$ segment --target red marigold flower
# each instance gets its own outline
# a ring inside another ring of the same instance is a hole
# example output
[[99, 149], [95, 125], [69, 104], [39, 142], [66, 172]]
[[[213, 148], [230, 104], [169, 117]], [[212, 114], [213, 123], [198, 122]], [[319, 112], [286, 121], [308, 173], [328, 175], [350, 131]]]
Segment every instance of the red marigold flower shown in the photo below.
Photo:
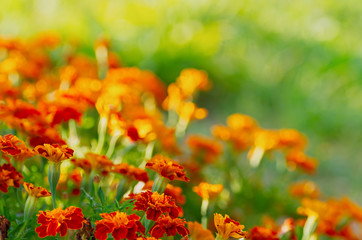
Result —
[[69, 148], [68, 147], [67, 145], [63, 145], [61, 146], [57, 144], [43, 144], [45, 145], [40, 145], [35, 148], [34, 150], [40, 155], [46, 158], [50, 161], [56, 163], [60, 163], [64, 160], [68, 159], [73, 156], [73, 150]]
[[116, 211], [111, 213], [103, 213], [99, 215], [104, 219], [95, 222], [96, 226], [95, 235], [96, 239], [105, 240], [108, 238], [108, 234], [112, 233], [112, 237], [116, 240], [124, 239], [125, 238], [129, 240], [134, 240], [136, 237], [136, 232], [145, 233], [145, 228], [139, 220], [141, 218], [135, 214], [129, 215], [123, 212]]
[[136, 210], [145, 211], [147, 219], [149, 219], [155, 221], [161, 216], [161, 214], [167, 213], [173, 218], [177, 218], [179, 214], [178, 208], [175, 203], [171, 197], [164, 194], [160, 194], [157, 192], [146, 191], [139, 194], [132, 196], [136, 200], [134, 204], [135, 208], [134, 209]]
[[17, 188], [19, 188], [21, 183], [22, 183], [23, 176], [10, 164], [2, 164], [4, 165], [0, 166], [0, 191], [7, 193], [8, 191], [8, 187], [11, 186]]
[[120, 164], [114, 165], [112, 169], [112, 172], [122, 174], [132, 179], [132, 180], [136, 180], [144, 182], [147, 182], [149, 179], [147, 172], [144, 170], [136, 167], [132, 165], [130, 165], [126, 163], [122, 163]]
[[20, 140], [15, 136], [10, 134], [4, 136], [0, 136], [0, 149], [3, 153], [11, 155], [21, 154], [21, 149], [18, 147], [24, 142]]
[[244, 225], [240, 225], [240, 223], [231, 219], [230, 218], [226, 213], [225, 217], [224, 218], [221, 214], [215, 213], [214, 216], [214, 223], [217, 230], [219, 239], [226, 240], [227, 240], [231, 237], [236, 238], [245, 238], [248, 232], [242, 231], [244, 229]]
[[32, 183], [28, 183], [24, 182], [23, 185], [25, 189], [31, 197], [32, 196], [37, 197], [35, 198], [46, 197], [51, 196], [51, 193], [46, 189], [42, 187], [35, 187]]
[[66, 235], [69, 229], [74, 229], [72, 230], [80, 229], [86, 222], [82, 213], [82, 209], [72, 206], [63, 210], [60, 208], [53, 209], [52, 211], [39, 211], [37, 223], [42, 225], [35, 229], [41, 239], [48, 236], [56, 236], [58, 232], [62, 237]]
[[189, 178], [187, 177], [183, 167], [173, 160], [169, 158], [159, 154], [157, 155], [156, 155], [151, 159], [147, 162], [146, 167], [147, 168], [155, 171], [164, 177], [169, 179], [170, 180], [178, 180], [188, 182]]
[[184, 236], [188, 235], [190, 233], [188, 229], [185, 226], [186, 222], [185, 219], [176, 218], [172, 218], [168, 215], [164, 215], [157, 219], [157, 220], [154, 226], [151, 228], [149, 232], [153, 237], [158, 238], [162, 238], [165, 232], [167, 236], [174, 236], [178, 233], [179, 235]]
[[[167, 184], [165, 189], [163, 193], [168, 196], [172, 197], [172, 199], [174, 199], [177, 204], [181, 205], [185, 204], [186, 199], [184, 195], [182, 194], [183, 192], [182, 188], [169, 184]], [[149, 181], [144, 185], [143, 190], [152, 190], [152, 188], [154, 181]]]
[[250, 230], [250, 235], [249, 233], [248, 239], [253, 240], [279, 240], [279, 238], [277, 236], [277, 232], [274, 231], [265, 227], [261, 227], [257, 226]]

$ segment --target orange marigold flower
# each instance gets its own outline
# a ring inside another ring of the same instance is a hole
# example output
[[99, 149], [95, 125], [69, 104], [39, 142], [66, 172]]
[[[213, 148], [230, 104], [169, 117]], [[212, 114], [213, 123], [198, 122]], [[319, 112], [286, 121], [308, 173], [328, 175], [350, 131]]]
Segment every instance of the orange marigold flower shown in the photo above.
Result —
[[35, 147], [34, 151], [40, 155], [46, 158], [50, 161], [56, 163], [60, 163], [64, 160], [68, 159], [73, 156], [73, 150], [69, 148], [68, 147], [67, 145], [63, 145], [61, 146], [57, 144], [45, 144]]
[[16, 155], [21, 153], [21, 149], [18, 147], [24, 142], [20, 140], [15, 136], [14, 135], [8, 134], [9, 135], [1, 136], [0, 137], [0, 150], [4, 153], [10, 155]]
[[88, 174], [93, 170], [94, 170], [103, 174], [103, 175], [107, 175], [113, 165], [113, 162], [103, 155], [92, 153], [86, 153], [85, 158], [79, 159], [72, 159], [72, 161], [76, 166], [80, 167]]
[[7, 193], [8, 191], [8, 187], [11, 186], [17, 188], [19, 188], [21, 183], [22, 183], [23, 176], [10, 164], [2, 164], [4, 165], [0, 166], [0, 191]]
[[314, 182], [310, 181], [300, 181], [302, 182], [293, 183], [289, 188], [289, 193], [294, 196], [300, 198], [306, 197], [311, 198], [318, 198], [318, 197], [320, 194], [317, 186]]
[[192, 240], [213, 240], [215, 239], [211, 231], [203, 228], [202, 224], [201, 224], [197, 222], [188, 222], [187, 224], [190, 232], [190, 236]]
[[180, 88], [183, 93], [187, 96], [189, 96], [193, 95], [196, 90], [207, 90], [211, 87], [211, 83], [208, 78], [207, 74], [205, 71], [189, 68], [191, 69], [186, 69], [182, 70], [179, 76], [176, 81], [176, 83]]
[[231, 237], [236, 238], [245, 238], [248, 232], [242, 231], [244, 229], [244, 225], [240, 225], [240, 223], [233, 220], [226, 214], [224, 218], [221, 214], [215, 213], [214, 216], [214, 223], [217, 230], [219, 239], [226, 240], [227, 240]]
[[250, 230], [250, 234], [248, 235], [248, 239], [253, 240], [279, 240], [279, 238], [277, 236], [277, 232], [274, 231], [270, 229], [263, 227], [256, 226]]
[[220, 155], [222, 152], [222, 146], [218, 141], [204, 137], [199, 136], [195, 135], [191, 135], [193, 136], [189, 136], [187, 140], [187, 144], [191, 150], [194, 159], [201, 158], [203, 162], [210, 163], [214, 162]]
[[112, 237], [116, 240], [124, 239], [125, 238], [129, 240], [134, 240], [136, 237], [136, 232], [145, 233], [145, 229], [139, 220], [141, 218], [135, 214], [129, 215], [123, 212], [116, 211], [111, 213], [103, 213], [99, 215], [104, 219], [95, 222], [96, 226], [95, 235], [96, 239], [105, 240], [108, 238], [108, 234], [112, 233]]
[[172, 218], [168, 215], [164, 215], [157, 219], [157, 220], [154, 226], [151, 228], [149, 232], [153, 237], [158, 238], [162, 238], [165, 233], [168, 236], [174, 236], [178, 233], [179, 235], [184, 236], [188, 235], [190, 233], [188, 229], [185, 226], [186, 222], [184, 219], [176, 218]]
[[[183, 192], [182, 188], [169, 184], [167, 184], [165, 189], [163, 193], [168, 196], [172, 197], [172, 199], [174, 199], [176, 203], [181, 205], [185, 204], [186, 199], [184, 195], [181, 193]], [[149, 181], [144, 185], [143, 189], [146, 190], [151, 190], [153, 185], [154, 181]]]
[[51, 193], [46, 189], [42, 187], [35, 187], [32, 183], [28, 183], [27, 182], [23, 183], [24, 188], [28, 193], [31, 196], [33, 196], [37, 198], [44, 197], [52, 196], [51, 195]]
[[147, 219], [155, 221], [163, 214], [168, 213], [171, 218], [178, 218], [179, 214], [178, 208], [175, 203], [171, 197], [164, 194], [160, 194], [157, 192], [146, 191], [132, 196], [135, 200], [134, 205], [134, 210], [145, 211]]
[[223, 185], [221, 184], [211, 184], [206, 182], [202, 182], [197, 186], [193, 187], [193, 191], [199, 195], [203, 199], [213, 199], [217, 197], [221, 192], [223, 189]]
[[294, 129], [281, 129], [278, 131], [279, 139], [279, 147], [282, 148], [283, 148], [304, 149], [307, 143], [307, 140], [305, 136], [296, 130]]
[[298, 167], [307, 173], [312, 174], [314, 173], [317, 167], [318, 163], [318, 161], [316, 159], [308, 157], [306, 154], [301, 151], [297, 150], [293, 150], [289, 151], [286, 157], [287, 164], [290, 168], [294, 169]]
[[170, 180], [178, 180], [188, 182], [189, 178], [187, 177], [183, 167], [173, 160], [169, 158], [162, 155], [158, 154], [148, 161], [146, 165], [146, 168], [153, 170], [160, 174], [162, 176]]
[[126, 163], [120, 163], [122, 164], [113, 165], [113, 166], [111, 171], [115, 173], [119, 173], [128, 177], [134, 180], [145, 182], [147, 182], [149, 179], [147, 172], [144, 169], [138, 168], [132, 165], [130, 165]]
[[162, 239], [151, 237], [144, 237], [140, 236], [142, 237], [137, 237], [136, 240], [160, 240]]
[[41, 239], [48, 236], [56, 236], [59, 232], [61, 236], [65, 236], [70, 228], [74, 230], [82, 228], [84, 222], [86, 223], [83, 216], [82, 209], [72, 206], [63, 210], [60, 208], [53, 209], [52, 211], [39, 211], [37, 223], [42, 225], [35, 229]]

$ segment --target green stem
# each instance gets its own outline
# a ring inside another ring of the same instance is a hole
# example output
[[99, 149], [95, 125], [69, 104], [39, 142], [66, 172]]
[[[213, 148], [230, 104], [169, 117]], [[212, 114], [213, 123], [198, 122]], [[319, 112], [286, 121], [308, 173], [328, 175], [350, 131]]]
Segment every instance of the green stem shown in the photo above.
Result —
[[207, 212], [209, 204], [209, 200], [208, 199], [204, 199], [202, 200], [201, 209], [201, 214], [202, 218], [201, 220], [203, 221], [201, 221], [204, 228], [207, 229], [207, 223], [208, 219]]
[[109, 159], [112, 155], [114, 151], [115, 147], [116, 144], [118, 140], [121, 135], [120, 131], [118, 134], [118, 132], [114, 134], [111, 139], [108, 150], [106, 154], [106, 155]]
[[48, 179], [50, 187], [52, 200], [53, 208], [56, 208], [56, 189], [60, 176], [60, 165], [62, 164], [58, 163], [50, 162], [49, 166], [48, 175]]
[[99, 121], [98, 128], [98, 143], [96, 148], [95, 153], [100, 154], [102, 150], [105, 140], [108, 119], [105, 117], [101, 117]]

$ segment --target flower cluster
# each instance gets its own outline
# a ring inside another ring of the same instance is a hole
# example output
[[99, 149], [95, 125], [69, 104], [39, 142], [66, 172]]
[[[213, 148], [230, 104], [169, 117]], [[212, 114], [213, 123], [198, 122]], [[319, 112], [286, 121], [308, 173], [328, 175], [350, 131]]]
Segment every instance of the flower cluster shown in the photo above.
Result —
[[194, 101], [200, 92], [210, 89], [212, 83], [205, 71], [191, 68], [182, 70], [174, 83], [167, 85], [152, 72], [134, 67], [124, 67], [109, 39], [101, 39], [94, 44], [95, 58], [83, 55], [75, 43], [63, 44], [58, 36], [48, 33], [29, 40], [23, 40], [0, 37], [0, 119], [1, 123], [0, 150], [0, 239], [28, 239], [60, 236], [69, 239], [99, 239], [156, 240], [163, 239], [202, 240], [240, 238], [255, 240], [300, 240], [330, 237], [350, 240], [361, 239], [362, 208], [346, 197], [339, 200], [326, 198], [320, 188], [303, 173], [316, 173], [318, 161], [307, 155], [307, 137], [296, 129], [264, 129], [250, 116], [238, 113], [228, 115], [225, 125], [219, 124], [212, 126], [208, 135], [188, 134], [194, 121], [206, 118], [208, 111]]

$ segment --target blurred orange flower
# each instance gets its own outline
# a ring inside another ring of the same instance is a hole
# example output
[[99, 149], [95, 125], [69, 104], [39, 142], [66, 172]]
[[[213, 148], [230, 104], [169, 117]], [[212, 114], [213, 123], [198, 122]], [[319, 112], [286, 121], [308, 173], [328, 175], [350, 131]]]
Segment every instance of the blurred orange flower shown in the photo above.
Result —
[[86, 174], [90, 174], [92, 170], [93, 170], [100, 173], [106, 176], [113, 166], [113, 162], [103, 155], [92, 153], [85, 153], [85, 158], [77, 159], [73, 159], [71, 160], [74, 165], [79, 167], [83, 169], [84, 170]]
[[130, 165], [127, 163], [123, 163], [119, 164], [113, 165], [111, 172], [118, 173], [119, 173], [130, 178], [131, 180], [135, 180], [144, 182], [146, 183], [149, 179], [147, 172], [144, 169], [138, 168], [132, 165]]
[[297, 150], [292, 150], [288, 152], [286, 156], [287, 165], [292, 169], [299, 168], [307, 173], [312, 174], [314, 173], [317, 167], [318, 163], [318, 161], [316, 159], [308, 157], [304, 152]]
[[317, 186], [314, 182], [310, 181], [300, 181], [302, 182], [297, 182], [290, 185], [289, 189], [289, 193], [294, 196], [300, 198], [305, 198], [303, 197], [312, 198], [318, 198], [320, 194], [319, 190]]
[[146, 167], [147, 168], [157, 172], [158, 173], [162, 176], [172, 181], [172, 180], [176, 180], [188, 182], [189, 178], [187, 177], [183, 167], [173, 160], [169, 158], [159, 154], [157, 154], [151, 159], [147, 162]]
[[0, 166], [0, 191], [7, 193], [8, 191], [8, 187], [11, 186], [17, 188], [19, 188], [21, 183], [23, 182], [23, 176], [10, 164], [4, 164]]
[[66, 235], [69, 228], [74, 230], [82, 228], [83, 224], [86, 223], [81, 209], [73, 206], [70, 207], [63, 210], [60, 208], [53, 209], [52, 211], [39, 211], [37, 223], [42, 225], [35, 229], [41, 239], [48, 236], [56, 236], [58, 232], [62, 237]]
[[257, 226], [250, 230], [250, 234], [248, 235], [248, 239], [253, 240], [279, 240], [279, 238], [277, 236], [277, 232], [274, 231], [265, 227], [261, 227]]
[[140, 217], [134, 214], [128, 215], [123, 212], [116, 211], [111, 213], [103, 213], [99, 215], [104, 219], [95, 222], [96, 227], [95, 234], [96, 239], [105, 240], [108, 238], [108, 234], [112, 233], [112, 237], [116, 240], [126, 239], [130, 240], [134, 240], [136, 237], [136, 232], [141, 232], [139, 233], [145, 234], [145, 229], [142, 225], [140, 221], [139, 222]]
[[213, 199], [217, 197], [221, 192], [223, 189], [223, 185], [221, 184], [211, 184], [206, 182], [202, 182], [197, 186], [193, 187], [193, 191], [199, 195], [202, 199]]
[[222, 146], [218, 141], [204, 137], [199, 136], [195, 135], [190, 135], [187, 140], [187, 144], [191, 150], [192, 152], [193, 159], [197, 159], [200, 158], [203, 162], [207, 163], [211, 163], [213, 162], [219, 157], [222, 152]]
[[188, 222], [187, 224], [190, 232], [190, 236], [192, 240], [214, 240], [215, 238], [210, 230], [206, 229], [203, 228], [202, 224], [201, 224], [197, 222]]

